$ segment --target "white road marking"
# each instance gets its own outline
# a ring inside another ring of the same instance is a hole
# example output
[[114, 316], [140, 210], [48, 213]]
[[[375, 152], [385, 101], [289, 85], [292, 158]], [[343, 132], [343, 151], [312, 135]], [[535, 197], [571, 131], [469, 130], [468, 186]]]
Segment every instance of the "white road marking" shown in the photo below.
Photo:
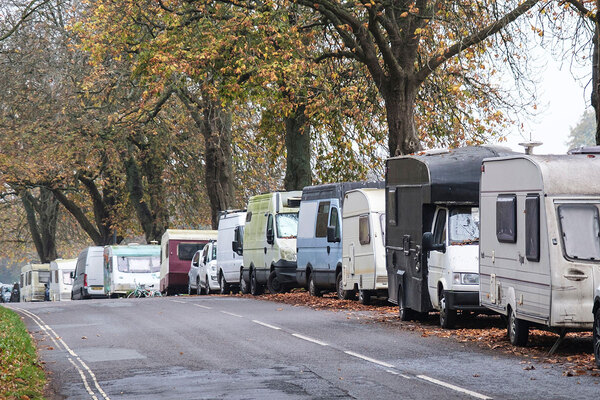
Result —
[[394, 375], [400, 375], [399, 373], [389, 369], [387, 369], [386, 372], [387, 372]]
[[225, 311], [220, 311], [223, 313], [228, 315], [237, 317], [242, 318], [243, 318], [243, 316], [229, 312]]
[[371, 358], [351, 351], [344, 351], [344, 353], [376, 364], [383, 366], [387, 368], [395, 368], [395, 366], [391, 364]]
[[299, 334], [295, 333], [293, 333], [292, 336], [317, 344], [323, 346], [328, 346], [328, 344], [324, 342]]
[[90, 387], [87, 381], [87, 379], [84, 373], [79, 367], [72, 359], [72, 358], [68, 357], [69, 362], [77, 369], [84, 384], [84, 386], [88, 393], [94, 400], [98, 400], [94, 393]]
[[170, 300], [173, 302], [183, 304], [187, 304], [187, 302], [176, 300]]
[[252, 320], [252, 322], [256, 323], [269, 328], [276, 330], [281, 330], [281, 328], [265, 323], [257, 320]]
[[459, 392], [464, 393], [476, 398], [484, 400], [492, 400], [492, 398], [482, 394], [451, 384], [429, 377], [425, 375], [419, 375], [416, 377], [430, 382]]
[[194, 304], [195, 306], [206, 309], [212, 309], [212, 307], [210, 307], [198, 304]]

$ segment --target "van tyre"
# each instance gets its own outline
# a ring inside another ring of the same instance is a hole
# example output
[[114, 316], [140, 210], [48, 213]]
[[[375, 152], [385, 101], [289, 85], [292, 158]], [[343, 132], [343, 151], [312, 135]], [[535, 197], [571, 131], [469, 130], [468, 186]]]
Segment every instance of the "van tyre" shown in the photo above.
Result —
[[206, 285], [205, 289], [205, 293], [206, 295], [210, 295], [211, 292], [209, 279], [207, 275], [205, 278], [205, 285]]
[[225, 279], [223, 274], [221, 273], [219, 277], [220, 290], [220, 294], [229, 294], [231, 291], [230, 285], [227, 283]]
[[507, 329], [509, 340], [513, 345], [518, 346], [524, 346], [527, 344], [529, 332], [529, 325], [526, 321], [516, 318], [516, 312], [511, 308], [509, 308], [508, 322]]
[[401, 287], [398, 290], [398, 303], [399, 317], [401, 321], [406, 321], [413, 320], [414, 318], [414, 314], [412, 309], [406, 307], [403, 291]]
[[457, 311], [450, 309], [447, 301], [447, 297], [446, 293], [443, 289], [440, 293], [440, 299], [439, 303], [440, 307], [440, 311], [439, 315], [440, 319], [440, 326], [445, 329], [452, 329], [455, 327], [457, 315]]
[[336, 277], [336, 288], [338, 299], [343, 300], [350, 300], [356, 297], [354, 291], [350, 290], [344, 290], [343, 287], [343, 283], [342, 274], [343, 273], [339, 272]]
[[594, 315], [593, 338], [593, 344], [595, 360], [596, 366], [600, 367], [600, 307], [595, 311]]
[[309, 277], [308, 291], [311, 296], [320, 297], [322, 296], [322, 292], [318, 289], [314, 280], [314, 273], [311, 273]]
[[248, 294], [250, 290], [248, 283], [244, 280], [243, 275], [243, 270], [241, 270], [240, 273], [240, 290], [242, 294]]
[[271, 272], [268, 278], [267, 285], [268, 289], [271, 294], [276, 294], [283, 293], [286, 291], [286, 287], [281, 282], [275, 271], [271, 271]]
[[251, 269], [250, 280], [250, 292], [253, 296], [257, 296], [261, 294], [262, 294], [262, 288], [259, 284], [256, 277], [256, 272], [254, 268], [252, 271]]
[[371, 303], [371, 294], [369, 291], [363, 290], [359, 290], [358, 297], [358, 301], [361, 303], [359, 304], [368, 305]]

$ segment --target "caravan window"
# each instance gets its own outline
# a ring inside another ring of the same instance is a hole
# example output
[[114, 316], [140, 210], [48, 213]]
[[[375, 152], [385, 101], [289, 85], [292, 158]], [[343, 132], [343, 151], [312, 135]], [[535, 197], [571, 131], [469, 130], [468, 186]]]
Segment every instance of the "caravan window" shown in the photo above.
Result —
[[329, 226], [334, 226], [335, 228], [335, 234], [334, 234], [337, 238], [341, 237], [340, 232], [340, 226], [338, 214], [338, 209], [334, 206], [331, 210], [331, 214], [329, 220]]
[[160, 271], [160, 262], [158, 257], [146, 256], [141, 256], [137, 257], [129, 256], [127, 257], [123, 256], [119, 256], [117, 259], [118, 271], [125, 273], [154, 273]]
[[50, 271], [38, 271], [38, 282], [43, 284], [50, 283]]
[[191, 261], [196, 251], [203, 249], [205, 245], [204, 243], [179, 243], [177, 247], [178, 253], [178, 259], [183, 260]]
[[73, 283], [73, 281], [70, 275], [70, 271], [62, 271], [62, 277], [64, 286], [65, 285], [72, 285]]
[[328, 201], [326, 202], [320, 202], [318, 208], [316, 220], [315, 237], [326, 237], [327, 233], [327, 225], [329, 214], [330, 206], [330, 202]]
[[571, 259], [594, 260], [600, 260], [600, 228], [598, 208], [590, 204], [571, 204], [558, 206], [558, 213], [560, 222], [564, 252], [567, 257]]
[[499, 242], [512, 243], [516, 243], [517, 239], [517, 223], [516, 212], [517, 206], [516, 195], [511, 194], [509, 195], [499, 195], [496, 204], [496, 228], [497, 238]]
[[387, 212], [388, 217], [389, 215], [389, 219], [388, 221], [390, 225], [397, 225], [397, 199], [396, 190], [394, 189], [388, 189], [387, 196], [388, 196], [387, 201], [388, 207]]
[[525, 218], [526, 250], [526, 256], [527, 260], [537, 262], [540, 260], [540, 210], [539, 195], [528, 195], [526, 198], [525, 212], [526, 212]]
[[477, 207], [460, 207], [458, 208], [454, 208], [450, 211], [449, 222], [449, 236], [450, 244], [467, 244], [479, 242], [479, 212]]
[[365, 245], [370, 243], [370, 236], [369, 217], [370, 216], [366, 215], [364, 216], [360, 216], [359, 219], [359, 240], [361, 245]]

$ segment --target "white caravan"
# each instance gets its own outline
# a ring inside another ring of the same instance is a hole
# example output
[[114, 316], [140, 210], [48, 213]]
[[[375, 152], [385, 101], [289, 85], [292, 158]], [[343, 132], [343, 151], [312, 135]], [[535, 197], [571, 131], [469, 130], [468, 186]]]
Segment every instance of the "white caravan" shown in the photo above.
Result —
[[[228, 294], [232, 289], [235, 293], [239, 285], [243, 262], [243, 235], [246, 216], [246, 211], [224, 211], [219, 218], [218, 231], [217, 262], [217, 275], [221, 294]], [[243, 289], [247, 292], [247, 288]]]
[[73, 282], [71, 274], [75, 269], [77, 259], [58, 259], [50, 262], [50, 301], [67, 301], [71, 300], [71, 293]]
[[128, 293], [136, 289], [136, 285], [142, 285], [147, 289], [151, 289], [158, 290], [160, 281], [159, 277], [160, 269], [160, 245], [141, 245], [132, 243], [127, 245], [120, 245], [106, 246], [104, 249], [104, 282], [105, 292], [107, 296], [112, 297], [124, 296]]
[[20, 301], [25, 302], [40, 301], [44, 301], [46, 285], [49, 285], [50, 281], [50, 264], [26, 264], [21, 270], [20, 285], [21, 283], [20, 296]]
[[359, 301], [364, 304], [368, 304], [371, 297], [378, 297], [387, 298], [388, 290], [388, 283], [386, 267], [385, 232], [385, 189], [359, 189], [346, 192], [342, 212], [342, 285], [346, 292], [359, 292]]
[[[599, 317], [600, 295], [600, 212], [600, 158], [591, 155], [536, 156], [530, 155], [516, 156], [484, 160], [482, 167], [480, 207], [481, 227], [480, 250], [480, 301], [483, 306], [508, 317], [508, 334], [512, 344], [526, 345], [530, 325], [542, 325], [558, 331], [562, 338], [567, 330], [592, 329], [594, 313]], [[597, 317], [594, 339], [600, 334], [600, 322]], [[598, 346], [594, 348], [598, 360]]]

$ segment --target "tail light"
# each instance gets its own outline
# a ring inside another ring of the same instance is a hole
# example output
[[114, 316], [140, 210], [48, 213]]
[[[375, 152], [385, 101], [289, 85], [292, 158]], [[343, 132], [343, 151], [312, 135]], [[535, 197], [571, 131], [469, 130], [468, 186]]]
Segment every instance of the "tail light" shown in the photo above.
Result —
[[84, 287], [87, 287], [88, 286], [87, 281], [87, 274], [84, 274], [84, 278], [83, 281]]

